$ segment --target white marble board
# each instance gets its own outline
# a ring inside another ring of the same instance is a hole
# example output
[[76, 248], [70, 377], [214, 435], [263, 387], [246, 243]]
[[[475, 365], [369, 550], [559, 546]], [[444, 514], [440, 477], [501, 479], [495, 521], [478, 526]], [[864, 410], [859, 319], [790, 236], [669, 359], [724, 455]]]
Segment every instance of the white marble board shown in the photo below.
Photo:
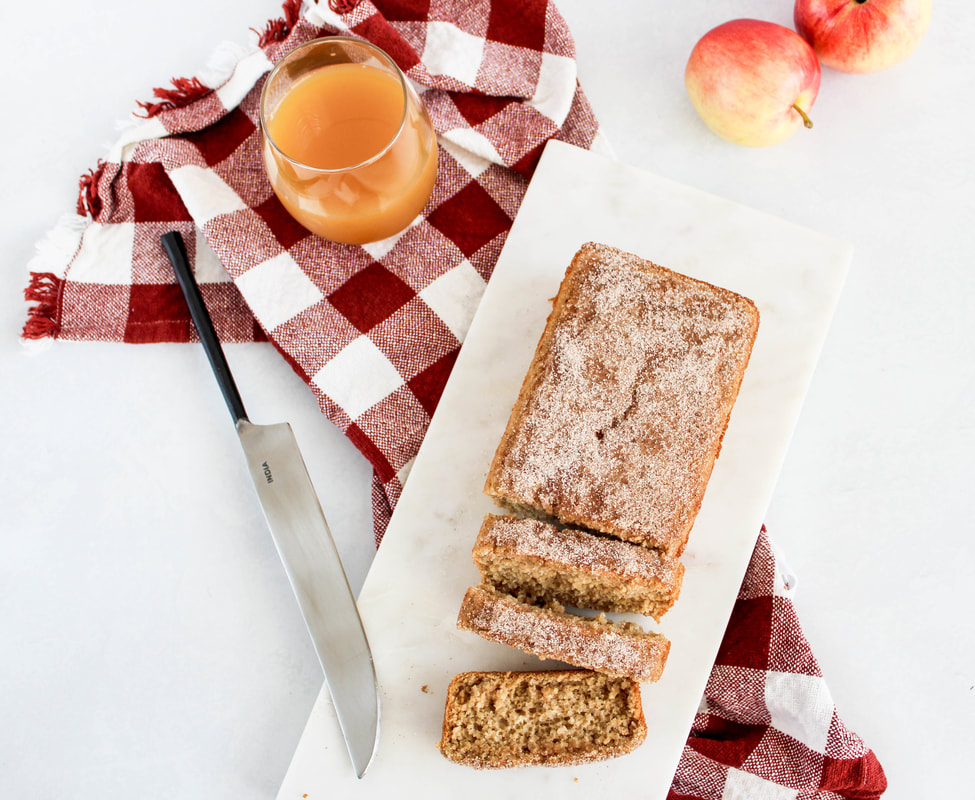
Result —
[[[851, 246], [788, 222], [555, 141], [547, 147], [507, 241], [359, 599], [382, 687], [381, 742], [374, 762], [361, 782], [354, 777], [326, 688], [320, 693], [279, 793], [279, 800], [328, 797], [427, 797], [500, 798], [537, 792], [539, 797], [590, 798], [596, 792], [653, 799], [665, 798], [764, 516], [852, 256]], [[606, 243], [752, 298], [761, 310], [761, 325], [752, 358], [684, 558], [686, 572], [681, 598], [659, 625], [634, 617], [666, 634], [673, 643], [663, 679], [642, 689], [649, 730], [648, 741], [627, 757], [580, 767], [474, 771], [446, 761], [438, 751], [446, 687], [455, 673], [475, 669], [536, 669], [555, 665], [456, 629], [456, 615], [465, 590], [478, 579], [470, 553], [483, 514], [495, 507], [481, 492], [485, 475], [565, 269], [578, 247], [587, 240]]]

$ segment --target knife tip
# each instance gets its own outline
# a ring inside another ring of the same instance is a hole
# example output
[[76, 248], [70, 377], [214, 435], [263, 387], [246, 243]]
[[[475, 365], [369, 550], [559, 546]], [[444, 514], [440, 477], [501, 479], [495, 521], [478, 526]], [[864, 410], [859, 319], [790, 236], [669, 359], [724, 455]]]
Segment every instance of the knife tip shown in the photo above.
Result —
[[358, 751], [352, 747], [352, 741], [347, 739], [347, 743], [352, 760], [357, 779], [362, 779], [375, 758], [379, 744], [380, 723], [379, 700], [378, 690], [377, 688], [375, 717], [372, 721], [372, 729], [371, 733], [372, 747], [367, 754], [361, 753], [361, 747]]
[[362, 779], [366, 773], [374, 758], [377, 749], [375, 747], [363, 764], [358, 763], [354, 764], [357, 779]]

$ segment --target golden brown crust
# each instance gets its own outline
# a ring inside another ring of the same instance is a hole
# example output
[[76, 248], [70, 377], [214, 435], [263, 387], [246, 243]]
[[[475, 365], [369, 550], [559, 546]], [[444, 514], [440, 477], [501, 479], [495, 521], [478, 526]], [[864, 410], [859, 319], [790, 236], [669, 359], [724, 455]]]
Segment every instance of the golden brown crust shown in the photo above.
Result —
[[474, 561], [484, 582], [501, 591], [536, 602], [549, 602], [604, 611], [642, 613], [658, 619], [673, 605], [679, 595], [684, 569], [679, 559], [649, 548], [608, 537], [578, 530], [564, 529], [538, 520], [488, 514], [484, 519], [473, 550]]
[[474, 632], [491, 641], [517, 648], [543, 659], [554, 659], [579, 667], [618, 677], [628, 677], [642, 681], [657, 681], [662, 674], [670, 648], [670, 641], [660, 634], [644, 631], [632, 623], [613, 623], [603, 617], [587, 618], [570, 614], [559, 608], [534, 606], [484, 585], [469, 588], [463, 600], [457, 622], [458, 628]]
[[475, 768], [505, 768], [529, 766], [566, 766], [614, 758], [632, 751], [646, 739], [647, 730], [638, 683], [628, 678], [615, 678], [584, 670], [555, 670], [546, 672], [467, 672], [456, 676], [451, 682], [447, 692], [440, 750], [445, 757], [460, 764]]
[[486, 479], [485, 493], [521, 511], [539, 510], [565, 524], [580, 526], [679, 555], [684, 548], [702, 500], [757, 333], [759, 316], [753, 302], [732, 292], [671, 271], [615, 248], [589, 242], [579, 250], [568, 269]]

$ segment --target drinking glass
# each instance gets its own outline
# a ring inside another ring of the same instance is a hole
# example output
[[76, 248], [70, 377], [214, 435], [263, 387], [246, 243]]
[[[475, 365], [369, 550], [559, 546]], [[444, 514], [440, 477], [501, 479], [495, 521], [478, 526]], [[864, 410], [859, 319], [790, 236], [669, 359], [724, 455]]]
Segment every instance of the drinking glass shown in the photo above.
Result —
[[263, 158], [271, 186], [288, 212], [307, 229], [329, 240], [351, 244], [361, 244], [384, 239], [406, 228], [422, 210], [432, 192], [437, 170], [437, 140], [426, 109], [400, 69], [385, 52], [370, 43], [347, 37], [335, 36], [313, 40], [293, 50], [272, 69], [263, 87], [260, 104]]

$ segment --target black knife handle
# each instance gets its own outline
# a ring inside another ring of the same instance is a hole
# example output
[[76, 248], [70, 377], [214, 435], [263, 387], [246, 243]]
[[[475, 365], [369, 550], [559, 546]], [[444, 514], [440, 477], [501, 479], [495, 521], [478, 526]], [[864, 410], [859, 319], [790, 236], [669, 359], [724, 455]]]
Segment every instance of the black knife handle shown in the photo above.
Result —
[[213, 325], [212, 321], [201, 295], [200, 290], [188, 260], [182, 236], [176, 231], [171, 231], [161, 236], [161, 243], [173, 266], [177, 280], [185, 299], [198, 334], [228, 408], [235, 422], [247, 419], [247, 414]]

